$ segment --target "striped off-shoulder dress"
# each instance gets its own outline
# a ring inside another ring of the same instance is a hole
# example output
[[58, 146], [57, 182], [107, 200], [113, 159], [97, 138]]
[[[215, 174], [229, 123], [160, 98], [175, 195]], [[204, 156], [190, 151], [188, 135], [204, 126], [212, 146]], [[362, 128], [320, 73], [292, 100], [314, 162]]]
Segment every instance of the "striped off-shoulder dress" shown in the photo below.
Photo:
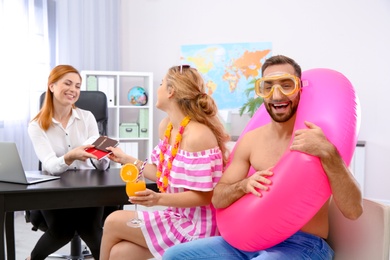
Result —
[[[141, 229], [151, 252], [156, 259], [161, 259], [163, 254], [166, 249], [176, 244], [186, 242], [200, 238], [219, 235], [217, 228], [215, 212], [215, 208], [211, 205], [186, 208], [167, 207], [166, 209], [158, 211], [143, 211], [138, 214], [146, 223]], [[220, 149], [217, 147], [212, 149], [196, 152], [189, 152], [179, 149], [176, 156], [173, 161], [166, 193], [176, 193], [188, 190], [205, 191], [212, 191], [222, 175], [223, 167], [223, 157]], [[162, 140], [153, 150], [151, 156], [152, 163], [158, 165], [159, 161], [160, 147]], [[169, 146], [164, 157], [163, 171], [165, 169], [167, 161], [172, 152]]]

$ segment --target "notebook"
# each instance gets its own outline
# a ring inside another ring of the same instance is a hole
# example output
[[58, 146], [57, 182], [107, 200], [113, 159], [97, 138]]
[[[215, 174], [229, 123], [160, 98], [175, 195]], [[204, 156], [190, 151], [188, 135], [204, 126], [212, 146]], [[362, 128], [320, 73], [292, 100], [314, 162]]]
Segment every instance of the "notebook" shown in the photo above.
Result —
[[58, 179], [60, 178], [60, 176], [44, 175], [40, 174], [36, 171], [24, 171], [24, 169], [15, 143], [9, 142], [0, 142], [0, 182], [7, 182], [23, 184], [33, 184], [46, 181]]

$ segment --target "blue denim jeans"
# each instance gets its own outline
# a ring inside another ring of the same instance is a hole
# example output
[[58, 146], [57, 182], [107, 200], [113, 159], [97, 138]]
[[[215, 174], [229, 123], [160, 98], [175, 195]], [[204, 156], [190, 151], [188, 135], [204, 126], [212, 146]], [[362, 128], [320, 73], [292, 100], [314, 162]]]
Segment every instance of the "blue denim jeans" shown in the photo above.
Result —
[[229, 244], [221, 237], [210, 237], [176, 245], [170, 248], [164, 253], [163, 258], [165, 260], [192, 260], [199, 259], [203, 260], [208, 259], [222, 259], [231, 260], [235, 259], [278, 260], [328, 260], [333, 259], [334, 253], [333, 251], [324, 239], [304, 232], [298, 232], [276, 246], [267, 249], [254, 252], [249, 252], [236, 249]]

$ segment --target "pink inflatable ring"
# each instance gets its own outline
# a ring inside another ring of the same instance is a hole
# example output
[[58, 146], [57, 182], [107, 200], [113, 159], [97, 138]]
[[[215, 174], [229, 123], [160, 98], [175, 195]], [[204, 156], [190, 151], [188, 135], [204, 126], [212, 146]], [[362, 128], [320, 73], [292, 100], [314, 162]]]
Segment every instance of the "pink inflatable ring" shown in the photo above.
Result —
[[[262, 192], [263, 197], [259, 198], [251, 194], [247, 194], [227, 208], [217, 210], [217, 224], [223, 238], [230, 244], [239, 249], [247, 251], [256, 251], [271, 247], [283, 241], [301, 229], [318, 211], [329, 198], [331, 194], [329, 182], [320, 162], [319, 158], [295, 151], [287, 151], [274, 168], [274, 175], [270, 178], [272, 182], [269, 191]], [[302, 79], [303, 86], [295, 124], [294, 130], [306, 128], [304, 121], [312, 122], [322, 128], [329, 141], [335, 145], [346, 164], [350, 164], [357, 141], [358, 126], [360, 122], [358, 101], [353, 87], [347, 78], [339, 72], [328, 69], [314, 69], [303, 72]], [[262, 105], [247, 125], [243, 132], [244, 133], [266, 124], [271, 120], [263, 105]], [[255, 169], [251, 168], [248, 175], [253, 174]]]

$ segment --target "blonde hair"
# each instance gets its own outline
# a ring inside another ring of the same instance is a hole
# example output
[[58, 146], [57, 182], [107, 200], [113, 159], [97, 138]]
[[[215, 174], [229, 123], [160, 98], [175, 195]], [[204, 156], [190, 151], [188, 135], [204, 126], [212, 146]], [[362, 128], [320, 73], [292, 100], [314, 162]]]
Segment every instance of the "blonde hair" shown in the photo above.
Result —
[[226, 132], [218, 116], [218, 109], [214, 99], [205, 92], [204, 80], [197, 70], [188, 66], [176, 66], [170, 68], [166, 76], [167, 87], [172, 87], [175, 91], [174, 97], [180, 108], [184, 114], [189, 115], [192, 119], [209, 127], [216, 137], [218, 144], [223, 154], [224, 162], [224, 166], [228, 162], [229, 153], [225, 143], [230, 140], [230, 136]]
[[42, 107], [36, 116], [31, 121], [37, 121], [38, 123], [44, 131], [48, 130], [52, 124], [52, 120], [54, 111], [53, 98], [53, 94], [50, 90], [50, 85], [54, 84], [64, 77], [67, 73], [74, 73], [78, 74], [81, 81], [81, 76], [79, 72], [73, 67], [69, 65], [59, 65], [52, 69], [49, 75], [48, 80], [46, 93], [44, 101]]

